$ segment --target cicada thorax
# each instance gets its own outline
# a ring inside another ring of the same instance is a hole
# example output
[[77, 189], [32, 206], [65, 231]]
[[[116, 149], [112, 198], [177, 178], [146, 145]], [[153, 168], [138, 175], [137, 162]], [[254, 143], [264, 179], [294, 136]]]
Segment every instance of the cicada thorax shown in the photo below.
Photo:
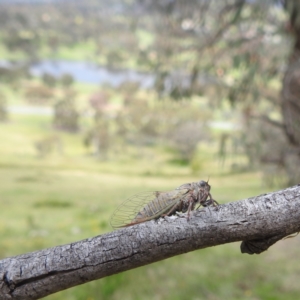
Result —
[[189, 191], [190, 197], [186, 199], [189, 201], [183, 201], [182, 206], [182, 212], [187, 212], [189, 209], [189, 211], [194, 210], [197, 204], [200, 206], [207, 201], [207, 199], [210, 195], [210, 186], [207, 182], [202, 180], [202, 181], [184, 184], [177, 189], [189, 189]]

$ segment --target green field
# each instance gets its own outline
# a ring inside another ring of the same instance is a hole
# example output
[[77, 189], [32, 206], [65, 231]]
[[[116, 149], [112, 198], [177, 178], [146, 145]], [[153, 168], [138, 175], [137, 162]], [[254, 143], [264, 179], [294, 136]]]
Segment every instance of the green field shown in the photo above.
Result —
[[[192, 172], [190, 166], [175, 164], [168, 158], [171, 154], [162, 147], [154, 146], [143, 150], [143, 156], [137, 156], [138, 150], [132, 151], [128, 155], [114, 158], [113, 153], [106, 161], [100, 161], [91, 156], [83, 146], [81, 134], [59, 134], [64, 143], [64, 154], [52, 153], [45, 158], [38, 157], [33, 144], [42, 136], [52, 133], [50, 116], [11, 115], [9, 122], [0, 124], [0, 206], [0, 234], [1, 240], [0, 257], [2, 258], [44, 248], [72, 242], [111, 231], [108, 219], [116, 207], [129, 196], [140, 191], [172, 189], [184, 183], [209, 178], [214, 198], [223, 203], [261, 194], [273, 190], [264, 186], [259, 172], [230, 173], [229, 163], [220, 169], [213, 145], [202, 145], [199, 151], [202, 158], [201, 169], [196, 173]], [[257, 256], [241, 255], [238, 243], [225, 245], [193, 252], [73, 288], [47, 297], [52, 300], [133, 299], [280, 299], [298, 299], [300, 291], [298, 276], [300, 269], [293, 258], [297, 258], [297, 247], [300, 240], [296, 238], [279, 242], [265, 253]]]

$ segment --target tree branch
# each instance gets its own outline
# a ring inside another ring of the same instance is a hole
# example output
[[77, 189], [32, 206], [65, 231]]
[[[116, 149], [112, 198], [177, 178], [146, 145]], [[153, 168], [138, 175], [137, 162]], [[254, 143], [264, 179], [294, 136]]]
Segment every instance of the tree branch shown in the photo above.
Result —
[[103, 235], [65, 245], [55, 247], [0, 260], [0, 299], [38, 299], [59, 291], [90, 281], [131, 269], [194, 250], [231, 242], [242, 241], [241, 249], [243, 253], [260, 253], [283, 237], [291, 234], [300, 231], [300, 185], [284, 190], [222, 205], [216, 209], [212, 207], [194, 211], [189, 221], [184, 217], [177, 216], [167, 217], [114, 231]]

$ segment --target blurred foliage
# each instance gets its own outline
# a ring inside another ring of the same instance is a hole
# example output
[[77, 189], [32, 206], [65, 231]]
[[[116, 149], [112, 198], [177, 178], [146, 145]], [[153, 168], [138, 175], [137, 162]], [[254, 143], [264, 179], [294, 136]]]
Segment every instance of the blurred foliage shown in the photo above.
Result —
[[94, 155], [102, 159], [106, 159], [108, 155], [108, 153], [110, 146], [110, 140], [111, 138], [109, 128], [109, 121], [105, 116], [100, 113], [97, 113], [97, 117], [95, 118], [95, 122], [93, 127], [87, 132], [84, 139], [84, 143], [86, 147], [88, 147], [92, 146], [93, 152]]
[[45, 85], [38, 83], [35, 84], [31, 84], [26, 86], [24, 90], [24, 94], [25, 98], [29, 104], [42, 105], [47, 104], [51, 104], [51, 100], [54, 98], [55, 94], [54, 90]]
[[[288, 44], [288, 36], [283, 24], [286, 19], [282, 6], [271, 1], [222, 1], [190, 1], [187, 6], [181, 1], [176, 1], [160, 3], [151, 3], [147, 1], [141, 1], [149, 10], [149, 14], [144, 18], [143, 23], [152, 34], [152, 42], [142, 48], [140, 63], [153, 68], [157, 74], [155, 86], [160, 95], [167, 95], [176, 100], [197, 95], [204, 95], [210, 99], [210, 105], [213, 110], [226, 102], [240, 112], [240, 126], [242, 133], [235, 136], [249, 160], [248, 167], [253, 168], [271, 164], [276, 165], [278, 169], [285, 170], [289, 185], [299, 181], [298, 173], [288, 167], [288, 162], [289, 151], [284, 151], [281, 161], [275, 160], [265, 162], [266, 151], [282, 151], [289, 141], [284, 130], [281, 108], [282, 102], [279, 95], [279, 84], [290, 48], [276, 46], [284, 43]], [[266, 138], [262, 128], [271, 127], [274, 122], [279, 138], [274, 140], [271, 135]], [[220, 159], [224, 161], [227, 157], [224, 136], [220, 135]], [[152, 19], [156, 20], [155, 27], [151, 27]], [[294, 162], [299, 166], [299, 162], [294, 156]]]
[[44, 73], [41, 78], [42, 78], [43, 83], [49, 87], [51, 87], [51, 88], [55, 86], [57, 82], [56, 77], [48, 73]]
[[74, 83], [74, 79], [72, 75], [68, 74], [63, 74], [60, 78], [60, 82], [63, 87], [69, 87]]
[[49, 155], [54, 152], [56, 152], [61, 155], [63, 154], [63, 143], [59, 135], [55, 134], [53, 134], [48, 136], [47, 136], [40, 139], [35, 142], [34, 145], [39, 157], [43, 158]]
[[78, 111], [75, 105], [75, 99], [73, 98], [65, 98], [57, 101], [54, 106], [54, 112], [53, 125], [55, 129], [63, 131], [72, 132], [77, 132], [79, 129], [79, 118], [80, 116]]
[[89, 101], [90, 107], [89, 112], [93, 117], [93, 124], [86, 130], [84, 138], [84, 143], [86, 147], [90, 148], [93, 154], [103, 159], [126, 153], [129, 148], [136, 148], [139, 156], [143, 156], [141, 149], [154, 147], [157, 146], [166, 147], [172, 150], [177, 159], [184, 160], [188, 165], [197, 151], [198, 143], [209, 142], [210, 132], [207, 125], [212, 113], [206, 108], [205, 100], [201, 103], [196, 99], [188, 101], [183, 101], [176, 103], [169, 100], [165, 100], [160, 102], [156, 101], [148, 94], [137, 90], [135, 84], [130, 85], [121, 87], [124, 95], [122, 101], [114, 104], [111, 99], [115, 97], [114, 93], [105, 90], [101, 90], [94, 93], [89, 97]]
[[[243, 146], [244, 152], [248, 157], [250, 167], [274, 164], [278, 170], [285, 171], [286, 183], [290, 185], [299, 182], [300, 174], [293, 166], [300, 166], [300, 154], [299, 124], [300, 117], [299, 90], [300, 12], [299, 1], [223, 1], [221, 6], [219, 1], [190, 1], [188, 6], [181, 1], [157, 2], [140, 1], [148, 10], [148, 14], [143, 20], [143, 24], [152, 34], [152, 42], [142, 46], [140, 63], [153, 69], [157, 73], [156, 88], [160, 95], [167, 95], [176, 100], [195, 95], [204, 95], [210, 99], [210, 106], [214, 108], [227, 102], [240, 112], [242, 131], [239, 142]], [[280, 97], [280, 81], [284, 74], [283, 92]], [[293, 36], [295, 43], [291, 48], [289, 33]], [[277, 131], [279, 138], [272, 139], [272, 131]], [[277, 152], [281, 152], [281, 159], [273, 159]], [[290, 17], [289, 22], [282, 7], [285, 7]], [[153, 18], [156, 20], [155, 27], [151, 26]], [[267, 133], [262, 132], [264, 127], [269, 129]], [[265, 156], [274, 157], [266, 161]], [[287, 59], [290, 51], [290, 57], [287, 65]], [[285, 44], [290, 47], [278, 46]], [[227, 156], [222, 153], [223, 159]]]
[[8, 120], [8, 119], [7, 102], [4, 94], [2, 93], [0, 93], [0, 122], [3, 122]]
[[12, 63], [6, 66], [0, 66], [0, 79], [1, 83], [6, 83], [10, 84], [19, 83], [21, 79], [30, 77], [28, 70], [28, 66], [26, 65], [16, 64]]

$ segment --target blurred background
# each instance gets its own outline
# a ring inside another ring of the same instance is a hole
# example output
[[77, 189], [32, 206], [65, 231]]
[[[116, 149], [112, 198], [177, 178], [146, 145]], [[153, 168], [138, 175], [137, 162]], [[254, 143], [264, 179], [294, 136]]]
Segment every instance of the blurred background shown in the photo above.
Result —
[[[214, 0], [123, 0], [89, 0], [83, 1], [51, 0], [1, 0], [0, 8], [0, 258], [72, 242], [111, 231], [109, 220], [114, 210], [131, 195], [141, 191], [171, 190], [184, 183], [210, 179], [213, 197], [221, 203], [247, 198], [295, 184], [300, 181], [300, 87], [300, 5], [298, 1]], [[278, 243], [265, 253], [257, 256], [241, 255], [238, 243], [200, 250], [86, 284], [46, 297], [50, 300], [137, 299], [252, 299], [299, 299], [300, 288], [299, 283], [300, 266], [293, 261], [298, 258], [299, 237]]]

